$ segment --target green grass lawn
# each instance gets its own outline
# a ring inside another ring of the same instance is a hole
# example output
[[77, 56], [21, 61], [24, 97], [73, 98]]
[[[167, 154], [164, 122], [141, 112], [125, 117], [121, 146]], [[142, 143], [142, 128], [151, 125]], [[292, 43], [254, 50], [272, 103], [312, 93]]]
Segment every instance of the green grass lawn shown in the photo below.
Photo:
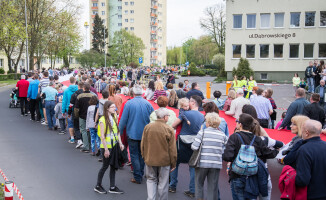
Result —
[[9, 80], [0, 81], [0, 87], [8, 85], [16, 85], [16, 84], [18, 80], [8, 79]]

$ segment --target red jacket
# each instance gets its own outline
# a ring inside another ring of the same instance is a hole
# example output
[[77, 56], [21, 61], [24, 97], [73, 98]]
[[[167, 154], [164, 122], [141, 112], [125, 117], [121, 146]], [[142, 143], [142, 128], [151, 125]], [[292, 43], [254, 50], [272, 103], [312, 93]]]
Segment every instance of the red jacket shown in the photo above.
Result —
[[19, 81], [18, 81], [16, 85], [17, 88], [18, 86], [19, 93], [19, 97], [27, 97], [28, 92], [29, 82], [27, 80], [23, 79]]
[[299, 188], [295, 186], [295, 184], [296, 170], [290, 166], [288, 165], [286, 165], [282, 170], [279, 180], [279, 187], [281, 194], [281, 199], [298, 200], [306, 200], [307, 198], [307, 187], [305, 187]]

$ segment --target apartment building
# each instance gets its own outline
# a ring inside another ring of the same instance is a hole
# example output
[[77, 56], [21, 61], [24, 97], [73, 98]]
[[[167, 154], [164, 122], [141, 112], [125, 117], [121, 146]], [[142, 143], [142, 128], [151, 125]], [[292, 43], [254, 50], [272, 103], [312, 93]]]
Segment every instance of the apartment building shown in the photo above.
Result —
[[225, 48], [226, 68], [228, 79], [232, 79], [232, 71], [233, 67], [237, 67], [240, 57], [248, 59], [250, 65], [255, 72], [255, 78], [258, 80], [291, 80], [295, 72], [299, 72], [300, 77], [303, 77], [303, 72], [308, 65], [309, 61], [326, 59], [326, 13], [325, 0], [272, 0], [226, 0], [226, 44]]
[[140, 37], [145, 45], [143, 61], [143, 66], [162, 66], [166, 65], [166, 23], [167, 19], [166, 12], [166, 0], [90, 0], [90, 21], [91, 26], [89, 30], [90, 32], [90, 41], [92, 41], [92, 27], [95, 15], [98, 14], [104, 21], [105, 26], [108, 28], [109, 36], [106, 42], [110, 43], [110, 39], [112, 39], [115, 32], [124, 29], [133, 33], [138, 37]]

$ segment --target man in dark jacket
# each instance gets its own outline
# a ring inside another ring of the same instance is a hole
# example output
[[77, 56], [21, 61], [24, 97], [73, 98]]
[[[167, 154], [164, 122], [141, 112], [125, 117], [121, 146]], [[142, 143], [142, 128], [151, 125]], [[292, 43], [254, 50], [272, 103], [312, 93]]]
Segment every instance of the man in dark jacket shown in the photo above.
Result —
[[326, 186], [326, 161], [325, 157], [326, 147], [326, 143], [320, 139], [320, 134], [322, 129], [322, 125], [317, 121], [313, 120], [309, 120], [304, 123], [302, 130], [303, 143], [299, 150], [298, 149], [296, 164], [296, 174], [295, 183], [297, 187], [307, 187], [307, 199], [326, 199], [326, 194], [325, 190]]
[[316, 93], [320, 95], [320, 100], [319, 102], [320, 106], [324, 107], [325, 103], [325, 99], [326, 91], [325, 82], [326, 81], [322, 80], [320, 81], [320, 85], [316, 87], [315, 92]]
[[81, 82], [81, 80], [78, 84], [78, 90], [74, 93], [72, 95], [70, 101], [70, 103], [68, 111], [68, 118], [72, 117], [71, 118], [71, 119], [73, 122], [73, 126], [76, 138], [74, 139], [78, 141], [77, 142], [76, 148], [79, 148], [83, 146], [83, 143], [81, 139], [81, 135], [79, 127], [79, 118], [74, 115], [74, 108], [76, 103], [77, 97], [79, 94], [83, 93], [84, 82]]
[[305, 91], [303, 88], [299, 88], [296, 92], [296, 100], [290, 104], [285, 117], [281, 125], [278, 130], [280, 130], [286, 127], [290, 130], [291, 121], [292, 117], [299, 114], [303, 114], [303, 110], [304, 106], [308, 105], [309, 103], [305, 98]]
[[[254, 134], [250, 132], [254, 124], [254, 119], [248, 114], [241, 114], [237, 123], [236, 128], [241, 131], [239, 133], [243, 140], [246, 145], [250, 144], [254, 137]], [[237, 156], [239, 151], [242, 144], [241, 140], [237, 134], [232, 134], [229, 138], [222, 156], [223, 160], [227, 162], [234, 162]], [[244, 176], [239, 175], [233, 172], [228, 165], [229, 174], [229, 178], [231, 185], [231, 190], [233, 199], [244, 199], [245, 183], [243, 180]], [[260, 137], [256, 137], [253, 143], [257, 157], [261, 159], [264, 162], [266, 162], [266, 159], [270, 159], [275, 158], [278, 153], [278, 150], [272, 150], [266, 146]], [[258, 188], [258, 184], [256, 187]]]
[[90, 92], [90, 84], [88, 83], [84, 83], [84, 87], [83, 88], [84, 92], [78, 95], [77, 98], [74, 111], [76, 117], [79, 117], [79, 127], [82, 135], [84, 147], [80, 152], [89, 153], [90, 147], [88, 132], [87, 133], [86, 125], [87, 111], [89, 106], [89, 102], [92, 97], [92, 96], [96, 96]]
[[183, 89], [183, 83], [181, 82], [179, 82], [178, 86], [179, 88], [176, 92], [177, 95], [179, 99], [184, 98], [186, 97], [186, 93]]
[[313, 91], [314, 93], [314, 81], [315, 73], [313, 65], [313, 62], [311, 61], [310, 60], [309, 65], [306, 69], [305, 72], [305, 78], [307, 79], [308, 87], [308, 92], [312, 93]]
[[320, 101], [320, 95], [316, 93], [313, 93], [310, 99], [311, 104], [304, 106], [303, 115], [305, 115], [311, 119], [319, 121], [323, 126], [325, 122], [325, 113], [324, 109], [317, 103]]

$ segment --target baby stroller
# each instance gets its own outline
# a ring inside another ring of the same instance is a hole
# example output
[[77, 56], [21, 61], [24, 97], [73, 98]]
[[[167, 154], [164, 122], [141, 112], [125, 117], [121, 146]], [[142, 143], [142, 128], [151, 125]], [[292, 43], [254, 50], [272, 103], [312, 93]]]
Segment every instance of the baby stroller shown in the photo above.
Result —
[[15, 88], [13, 88], [11, 93], [10, 95], [10, 99], [9, 108], [16, 108], [20, 107], [20, 104], [18, 100], [18, 90]]

